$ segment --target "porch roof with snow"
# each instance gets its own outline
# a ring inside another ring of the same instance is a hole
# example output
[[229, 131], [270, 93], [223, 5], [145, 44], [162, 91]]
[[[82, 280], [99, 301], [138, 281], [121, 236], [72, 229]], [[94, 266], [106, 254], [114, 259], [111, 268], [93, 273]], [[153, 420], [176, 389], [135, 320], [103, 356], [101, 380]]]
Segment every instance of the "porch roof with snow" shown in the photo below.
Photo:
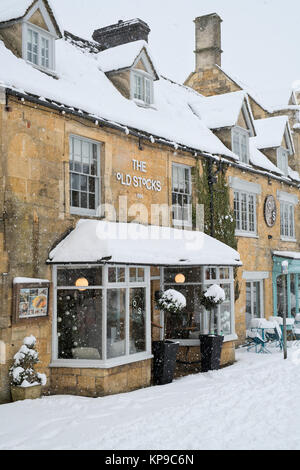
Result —
[[238, 252], [225, 244], [201, 232], [181, 230], [168, 227], [146, 226], [134, 223], [120, 223], [82, 219], [77, 224], [74, 230], [50, 252], [48, 261], [53, 264], [84, 263], [145, 265], [152, 266], [196, 266], [201, 265], [238, 266], [242, 264]]

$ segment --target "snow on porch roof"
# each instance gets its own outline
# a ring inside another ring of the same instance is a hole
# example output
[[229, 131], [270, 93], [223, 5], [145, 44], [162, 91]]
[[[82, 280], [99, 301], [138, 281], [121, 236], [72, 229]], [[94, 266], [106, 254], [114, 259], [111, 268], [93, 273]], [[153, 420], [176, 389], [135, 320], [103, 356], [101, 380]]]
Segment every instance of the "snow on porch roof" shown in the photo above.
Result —
[[50, 252], [49, 262], [54, 263], [115, 263], [139, 265], [172, 266], [187, 265], [215, 265], [230, 266], [241, 265], [240, 257], [237, 251], [215, 239], [201, 232], [181, 230], [167, 227], [147, 226], [134, 223], [118, 223], [94, 220], [81, 219], [77, 224], [74, 230]]

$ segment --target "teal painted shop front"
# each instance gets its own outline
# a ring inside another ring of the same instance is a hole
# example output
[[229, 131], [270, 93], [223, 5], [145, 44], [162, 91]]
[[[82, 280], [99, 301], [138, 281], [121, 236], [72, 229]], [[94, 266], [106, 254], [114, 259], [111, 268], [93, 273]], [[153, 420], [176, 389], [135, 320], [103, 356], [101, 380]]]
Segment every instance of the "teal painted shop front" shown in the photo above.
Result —
[[288, 255], [279, 254], [273, 255], [273, 275], [272, 279], [273, 287], [273, 296], [274, 316], [283, 316], [284, 312], [286, 313], [287, 317], [295, 317], [299, 312], [300, 298], [300, 287], [299, 283], [300, 279], [300, 253], [288, 253]]

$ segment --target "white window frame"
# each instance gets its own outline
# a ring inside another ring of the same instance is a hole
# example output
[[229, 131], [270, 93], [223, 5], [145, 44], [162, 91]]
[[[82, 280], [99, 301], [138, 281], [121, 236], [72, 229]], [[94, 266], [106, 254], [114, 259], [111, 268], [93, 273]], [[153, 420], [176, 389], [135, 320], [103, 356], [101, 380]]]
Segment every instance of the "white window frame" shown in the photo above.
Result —
[[[52, 358], [50, 367], [79, 368], [95, 368], [104, 369], [150, 359], [154, 356], [151, 353], [151, 313], [150, 266], [124, 265], [113, 264], [101, 265], [75, 264], [71, 266], [67, 265], [53, 266], [52, 274], [53, 286], [53, 310], [52, 333]], [[102, 286], [91, 286], [90, 289], [102, 290], [103, 294], [102, 299], [102, 360], [58, 359], [57, 313], [57, 294], [59, 290], [74, 290], [79, 289], [74, 286], [57, 286], [57, 268], [74, 269], [86, 269], [98, 267], [102, 270]], [[126, 288], [126, 354], [116, 358], [107, 359], [107, 289]], [[146, 329], [145, 334], [146, 347], [144, 352], [129, 354], [129, 327], [130, 323], [129, 298], [129, 293], [131, 288], [139, 288], [141, 287], [145, 288], [146, 294], [145, 305], [146, 309], [145, 320]], [[125, 268], [125, 282], [117, 283], [108, 283], [108, 267], [120, 267]], [[129, 269], [132, 267], [143, 268], [145, 271], [145, 278], [143, 282], [129, 282]]]
[[[137, 69], [133, 69], [130, 73], [131, 77], [130, 79], [131, 85], [131, 99], [135, 101], [138, 104], [142, 104], [147, 107], [151, 106], [154, 102], [153, 79], [152, 75], [145, 71]], [[136, 94], [135, 86], [136, 80], [137, 76], [141, 81], [141, 97], [139, 98], [135, 96]], [[149, 100], [147, 100], [146, 91], [146, 82], [148, 82], [150, 86]]]
[[[42, 0], [38, 0], [32, 8], [28, 12], [24, 18], [22, 25], [22, 56], [24, 60], [34, 67], [42, 71], [55, 75], [54, 71], [55, 69], [55, 41], [58, 37], [55, 28], [48, 12], [43, 1]], [[27, 56], [27, 48], [28, 28], [38, 33], [39, 37], [38, 66], [32, 62], [28, 61]], [[41, 36], [49, 40], [49, 67], [43, 67], [41, 64]], [[33, 24], [29, 21], [32, 15], [39, 9], [48, 28], [48, 30], [43, 29], [38, 26]]]
[[[183, 195], [188, 197], [190, 201], [188, 205], [187, 204], [188, 214], [188, 220], [183, 220], [173, 218], [174, 214], [172, 210], [172, 222], [174, 226], [182, 227], [186, 227], [188, 228], [192, 227], [192, 180], [191, 167], [186, 165], [176, 163], [172, 163], [171, 172], [172, 170], [171, 186], [172, 196], [171, 194], [172, 200], [172, 207], [173, 205], [173, 194], [178, 194]], [[173, 190], [173, 169], [174, 167], [181, 168], [184, 170], [188, 170], [189, 174], [189, 193], [185, 193], [178, 192]]]
[[[280, 230], [281, 240], [286, 241], [291, 241], [296, 242], [295, 233], [295, 205], [287, 201], [280, 201]], [[287, 232], [286, 230], [287, 227]]]
[[[251, 314], [250, 312], [251, 319], [256, 318], [263, 318], [265, 317], [264, 306], [264, 278], [258, 275], [256, 279], [255, 278], [251, 278], [245, 279], [245, 286], [247, 289], [247, 283], [250, 284], [250, 290]], [[260, 310], [260, 316], [258, 317], [254, 316], [254, 283], [258, 283], [259, 284], [260, 294], [260, 306], [259, 304]], [[249, 312], [246, 312], [246, 316], [247, 314]]]
[[[239, 126], [234, 126], [231, 131], [232, 152], [239, 156], [240, 162], [247, 164], [249, 164], [250, 153], [249, 144], [249, 131]], [[246, 136], [246, 155], [243, 155], [242, 143], [242, 139]], [[238, 145], [236, 148], [235, 137], [236, 135], [238, 138]]]
[[[293, 242], [297, 242], [296, 237], [295, 212], [295, 206], [299, 203], [298, 197], [294, 194], [277, 190], [277, 197], [280, 202], [280, 235], [282, 241]], [[288, 215], [287, 219], [288, 235], [286, 235], [284, 228], [286, 224], [285, 215], [287, 210]], [[292, 231], [290, 231], [291, 225], [291, 221], [290, 216], [292, 212]]]
[[[235, 332], [235, 313], [234, 306], [235, 308], [234, 291], [234, 274], [232, 266], [201, 266], [202, 276], [199, 282], [193, 282], [182, 284], [185, 285], [202, 285], [204, 291], [213, 284], [226, 284], [230, 285], [230, 302], [231, 316], [230, 318], [231, 330], [230, 334], [224, 336], [223, 342], [236, 341], [238, 338]], [[174, 288], [175, 290], [178, 284], [170, 282], [164, 282], [164, 270], [167, 268], [161, 268], [161, 290], [163, 291], [167, 288]], [[199, 346], [199, 339], [183, 339], [177, 338], [173, 341], [179, 342], [183, 346]], [[216, 269], [216, 279], [205, 279], [205, 273], [206, 269]], [[207, 310], [204, 313], [204, 318], [203, 333], [208, 333], [209, 325], [209, 316]], [[220, 279], [220, 269], [224, 268], [229, 268], [229, 279]], [[220, 306], [217, 307], [218, 323], [218, 333], [221, 333], [221, 323]], [[164, 312], [161, 310], [160, 318], [161, 324], [164, 325]], [[165, 332], [161, 329], [161, 338], [162, 340]], [[187, 268], [187, 266], [177, 268]]]
[[[253, 237], [257, 237], [257, 205], [256, 194], [245, 191], [238, 190], [234, 190], [234, 211], [236, 223], [236, 227], [235, 234], [236, 236]], [[246, 196], [246, 221], [247, 229], [243, 229], [242, 226], [243, 221], [242, 220], [242, 213], [241, 208], [242, 202], [241, 198]], [[250, 231], [250, 210], [249, 212], [250, 204], [250, 198], [253, 198], [253, 201], [254, 229]], [[236, 201], [236, 195], [238, 195], [238, 210], [237, 212], [236, 206], [237, 202]], [[238, 212], [239, 212], [239, 216], [237, 219], [236, 214]]]
[[71, 205], [71, 196], [70, 199], [70, 214], [78, 215], [97, 216], [100, 203], [101, 187], [101, 172], [100, 168], [101, 162], [101, 143], [97, 141], [77, 135], [71, 134], [69, 140], [69, 161], [71, 161], [72, 149], [72, 140], [75, 139], [79, 140], [82, 142], [86, 142], [97, 146], [97, 175], [93, 175], [82, 173], [76, 172], [73, 170], [69, 169], [69, 193], [71, 193], [71, 174], [74, 173], [88, 177], [95, 177], [95, 208], [93, 209], [77, 207]]
[[[31, 23], [25, 22], [23, 23], [22, 42], [22, 52], [24, 60], [28, 63], [34, 67], [47, 72], [54, 72], [55, 68], [55, 36], [49, 32]], [[38, 63], [36, 64], [28, 59], [27, 52], [27, 46], [29, 30], [30, 30], [38, 34]], [[42, 38], [43, 38], [49, 41], [49, 67], [42, 66]]]
[[289, 151], [286, 149], [282, 147], [279, 147], [277, 150], [277, 167], [283, 172], [285, 176], [288, 176], [288, 163]]

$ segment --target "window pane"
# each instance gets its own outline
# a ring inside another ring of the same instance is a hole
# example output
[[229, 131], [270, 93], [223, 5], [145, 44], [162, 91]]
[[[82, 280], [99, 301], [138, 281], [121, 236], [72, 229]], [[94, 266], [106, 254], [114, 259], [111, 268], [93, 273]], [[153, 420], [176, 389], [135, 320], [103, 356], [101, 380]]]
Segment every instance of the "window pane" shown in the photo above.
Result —
[[201, 280], [202, 268], [187, 268], [181, 267], [183, 268], [165, 268], [164, 271], [164, 282], [170, 284], [176, 284], [176, 276], [181, 275], [185, 276], [184, 277], [184, 282], [187, 283], [201, 283]]
[[239, 194], [238, 192], [234, 192], [234, 212], [236, 223], [236, 228], [238, 231], [241, 227], [240, 226], [240, 207], [239, 198]]
[[231, 304], [228, 302], [224, 302], [224, 303], [220, 305], [220, 312], [221, 324], [220, 326], [222, 335], [227, 335], [231, 334], [231, 329], [232, 331], [231, 324]]
[[242, 226], [242, 230], [246, 231], [248, 230], [247, 215], [247, 195], [243, 193], [241, 195], [241, 212]]
[[79, 175], [77, 174], [71, 174], [71, 188], [77, 190], [79, 190], [80, 189], [79, 184]]
[[71, 206], [74, 207], [80, 207], [79, 196], [80, 193], [76, 191], [72, 191], [71, 194]]
[[41, 65], [48, 68], [49, 66], [49, 40], [45, 38], [42, 37], [41, 40]]
[[88, 207], [87, 200], [87, 193], [85, 193], [81, 192], [80, 195], [80, 207], [82, 208], [86, 208]]
[[83, 291], [75, 290], [63, 290], [58, 291], [57, 304], [57, 324], [58, 346], [58, 359], [73, 359], [100, 360], [102, 357], [102, 291], [98, 290], [87, 290]]
[[108, 270], [108, 282], [113, 283], [121, 282], [125, 282], [125, 268], [121, 267], [109, 267]]
[[149, 79], [145, 78], [145, 101], [147, 104], [151, 104], [151, 83]]
[[130, 288], [130, 298], [129, 303], [130, 313], [130, 343], [129, 347], [131, 355], [139, 352], [142, 352], [146, 350], [146, 288]]
[[88, 282], [88, 286], [102, 286], [102, 267], [98, 267], [96, 268], [76, 268], [72, 269], [60, 268], [57, 269], [57, 286], [75, 286], [78, 279], [86, 279]]
[[126, 289], [108, 289], [107, 292], [107, 358], [119, 357], [126, 354], [126, 337], [125, 330], [126, 308]]

